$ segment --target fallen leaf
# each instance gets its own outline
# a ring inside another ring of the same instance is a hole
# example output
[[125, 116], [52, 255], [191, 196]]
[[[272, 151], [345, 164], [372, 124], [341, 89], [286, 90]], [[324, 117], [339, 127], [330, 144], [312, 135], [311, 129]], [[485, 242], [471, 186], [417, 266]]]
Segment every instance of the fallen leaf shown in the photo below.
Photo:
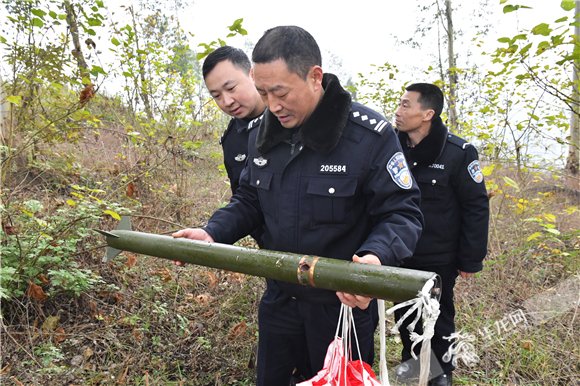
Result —
[[13, 376], [9, 377], [19, 386], [25, 386]]
[[67, 339], [65, 333], [64, 328], [62, 328], [62, 327], [57, 330], [56, 331], [54, 337], [54, 341], [57, 345], [61, 342]]
[[245, 277], [245, 275], [240, 273], [235, 272], [225, 271], [226, 274], [227, 272], [227, 277], [226, 279], [228, 283], [234, 282], [235, 283], [240, 283], [244, 281]]
[[126, 193], [128, 197], [133, 198], [134, 200], [135, 192], [135, 187], [133, 182], [130, 182], [127, 187]]
[[166, 283], [170, 281], [172, 278], [171, 274], [168, 268], [166, 266], [165, 268], [159, 269], [155, 272], [155, 275], [159, 276], [162, 280], [162, 281]]
[[38, 326], [40, 322], [40, 318], [37, 317], [34, 322], [34, 328], [38, 328]]
[[110, 295], [109, 291], [103, 290], [105, 291], [101, 291], [98, 296], [100, 298], [105, 298], [109, 296]]
[[521, 344], [524, 349], [529, 351], [530, 350], [531, 350], [533, 346], [533, 342], [531, 341], [521, 341]]
[[0, 372], [0, 375], [5, 375], [9, 374], [9, 373], [11, 369], [10, 365], [6, 365]]
[[126, 375], [127, 375], [129, 366], [127, 364], [127, 367], [123, 374], [119, 377], [118, 382], [118, 383], [123, 384], [125, 383]]
[[93, 300], [92, 299], [89, 303], [90, 309], [95, 312], [97, 311], [97, 305], [95, 301]]
[[85, 351], [83, 352], [83, 356], [87, 361], [93, 354], [93, 350], [89, 347], [87, 347]]
[[51, 316], [47, 317], [43, 324], [42, 329], [48, 332], [51, 332], [55, 330], [60, 319], [60, 316], [56, 315], [58, 316]]
[[14, 230], [16, 229], [11, 225], [4, 221], [2, 221], [2, 229], [6, 235], [15, 235], [18, 233]]
[[134, 328], [133, 330], [133, 334], [135, 338], [139, 343], [140, 341], [141, 343], [142, 339], [140, 335], [140, 331], [138, 329]]
[[38, 279], [39, 279], [41, 283], [46, 284], [50, 283], [49, 282], [48, 278], [44, 274], [40, 274], [38, 277]]
[[206, 294], [202, 294], [195, 297], [195, 301], [199, 304], [203, 306], [205, 306], [209, 304], [213, 299], [210, 295]]
[[177, 184], [173, 185], [173, 186], [169, 188], [170, 191], [175, 192], [177, 191]]
[[210, 272], [206, 272], [210, 279], [210, 284], [209, 282], [210, 287], [215, 287], [217, 283], [216, 275]]
[[246, 322], [242, 321], [234, 326], [230, 329], [228, 338], [229, 340], [233, 340], [237, 338], [237, 337], [241, 337], [246, 332], [247, 328]]
[[127, 260], [125, 263], [126, 266], [130, 269], [136, 266], [137, 262], [137, 259], [135, 254], [128, 254], [127, 256]]
[[39, 300], [43, 300], [47, 298], [47, 296], [43, 291], [41, 287], [37, 285], [32, 282], [29, 282], [28, 293], [27, 292], [28, 297]]
[[121, 302], [122, 300], [122, 296], [120, 294], [116, 293], [112, 295], [114, 299], [118, 302]]
[[184, 299], [187, 301], [195, 301], [195, 295], [194, 295], [191, 293], [187, 293], [184, 295]]
[[85, 358], [81, 355], [75, 355], [71, 360], [71, 366], [75, 367], [79, 367], [82, 363], [84, 359]]

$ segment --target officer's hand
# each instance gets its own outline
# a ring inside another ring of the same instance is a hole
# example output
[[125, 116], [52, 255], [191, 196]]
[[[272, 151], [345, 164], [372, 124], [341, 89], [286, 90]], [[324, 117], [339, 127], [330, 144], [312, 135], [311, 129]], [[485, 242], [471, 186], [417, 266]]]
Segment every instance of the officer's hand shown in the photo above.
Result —
[[[337, 295], [342, 303], [353, 308], [358, 307], [362, 309], [366, 309], [372, 299], [372, 298], [360, 295], [351, 294], [342, 292], [336, 292]], [[353, 261], [355, 262], [373, 264], [377, 265], [381, 265], [379, 258], [375, 255], [369, 254], [362, 257], [353, 256]]]
[[[210, 242], [214, 242], [213, 238], [205, 231], [201, 229], [192, 229], [188, 228], [188, 229], [181, 230], [171, 235], [175, 238], [184, 238], [203, 241]], [[185, 263], [178, 261], [172, 261], [173, 264], [179, 266], [184, 266]]]
[[475, 273], [463, 272], [465, 271], [458, 270], [458, 273], [462, 278], [466, 279], [475, 277]]

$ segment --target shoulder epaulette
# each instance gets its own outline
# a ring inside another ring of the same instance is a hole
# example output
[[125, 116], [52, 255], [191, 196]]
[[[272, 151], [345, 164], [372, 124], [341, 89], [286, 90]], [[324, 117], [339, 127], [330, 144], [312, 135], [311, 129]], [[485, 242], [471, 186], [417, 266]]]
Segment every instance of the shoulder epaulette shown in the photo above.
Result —
[[349, 120], [354, 122], [380, 135], [382, 135], [390, 125], [390, 124], [386, 119], [376, 112], [370, 109], [360, 109], [355, 106], [353, 106], [349, 116]]
[[454, 134], [450, 133], [447, 136], [447, 141], [451, 143], [464, 149], [468, 148], [471, 144], [465, 140]]
[[226, 135], [233, 125], [235, 118], [232, 118], [229, 122], [227, 127], [224, 131], [221, 137], [220, 138], [219, 143], [221, 146]]

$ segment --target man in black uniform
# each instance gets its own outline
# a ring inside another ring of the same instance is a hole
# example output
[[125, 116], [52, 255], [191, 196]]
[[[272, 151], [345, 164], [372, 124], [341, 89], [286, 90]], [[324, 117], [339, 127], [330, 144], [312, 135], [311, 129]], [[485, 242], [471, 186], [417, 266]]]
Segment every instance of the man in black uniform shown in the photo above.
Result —
[[249, 133], [253, 128], [258, 127], [265, 107], [250, 77], [251, 62], [247, 56], [242, 50], [229, 46], [222, 46], [208, 55], [203, 64], [202, 71], [206, 86], [221, 110], [232, 117], [220, 140], [224, 155], [224, 162], [233, 195], [239, 187], [239, 178], [247, 159], [248, 139]]
[[[322, 72], [319, 46], [309, 33], [299, 27], [288, 26], [269, 29], [255, 46], [252, 57], [254, 64], [252, 74], [255, 85], [267, 107], [260, 128], [250, 132], [248, 163], [240, 178], [240, 187], [227, 206], [217, 211], [204, 229], [188, 229], [177, 232], [174, 236], [232, 244], [258, 226], [265, 225], [263, 240], [266, 249], [327, 257], [358, 262], [397, 266], [405, 258], [411, 256], [422, 228], [422, 216], [419, 209], [420, 193], [410, 173], [393, 128], [379, 113], [351, 101], [351, 95], [341, 87], [336, 76]], [[257, 386], [288, 385], [295, 367], [307, 380], [322, 369], [327, 348], [334, 338], [341, 302], [352, 307], [363, 361], [372, 363], [374, 326], [368, 298], [267, 279], [267, 288], [261, 300], [259, 311], [259, 345], [257, 371]]]
[[[429, 385], [435, 386], [452, 385], [453, 364], [441, 361], [451, 342], [442, 338], [449, 336], [455, 331], [453, 293], [456, 277], [470, 278], [482, 269], [482, 262], [487, 252], [489, 204], [483, 176], [475, 147], [447, 130], [440, 117], [443, 106], [443, 93], [436, 85], [419, 83], [407, 87], [395, 115], [399, 139], [411, 171], [421, 190], [421, 207], [425, 220], [425, 227], [412, 257], [404, 261], [403, 267], [437, 272], [442, 278], [442, 296], [440, 302], [440, 313], [432, 340], [432, 349], [444, 372], [430, 381]], [[403, 345], [402, 358], [403, 362], [396, 371], [397, 380], [406, 381], [418, 375], [419, 366], [418, 361], [412, 360], [410, 333], [406, 328], [415, 317], [411, 315], [399, 329]], [[408, 309], [395, 310], [395, 317], [398, 321]], [[415, 331], [422, 334], [422, 330], [418, 325]], [[421, 348], [418, 344], [416, 350], [417, 357]]]

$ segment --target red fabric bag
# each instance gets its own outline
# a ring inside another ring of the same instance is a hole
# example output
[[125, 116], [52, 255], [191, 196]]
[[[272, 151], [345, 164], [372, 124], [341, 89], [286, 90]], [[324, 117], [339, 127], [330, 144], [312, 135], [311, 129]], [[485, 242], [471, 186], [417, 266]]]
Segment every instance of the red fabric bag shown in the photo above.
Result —
[[[352, 356], [349, 339], [351, 329], [355, 338], [356, 349], [359, 350], [351, 308], [343, 304], [341, 310], [335, 338], [328, 348], [323, 368], [316, 376], [309, 380], [300, 383], [296, 386], [381, 386], [370, 366], [361, 360], [350, 360]], [[339, 336], [340, 329], [343, 335]], [[342, 330], [341, 325], [342, 320]]]

